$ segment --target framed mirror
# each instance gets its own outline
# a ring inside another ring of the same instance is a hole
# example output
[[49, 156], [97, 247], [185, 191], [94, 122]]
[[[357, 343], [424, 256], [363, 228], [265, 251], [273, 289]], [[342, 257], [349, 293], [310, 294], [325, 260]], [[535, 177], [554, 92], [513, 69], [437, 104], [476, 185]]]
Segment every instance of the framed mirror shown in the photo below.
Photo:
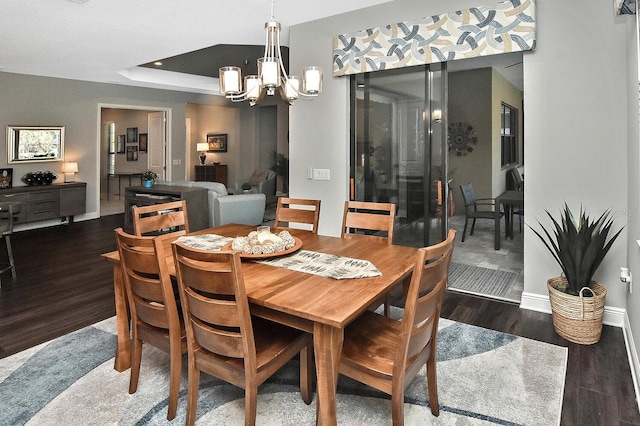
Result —
[[62, 161], [64, 160], [64, 144], [65, 126], [15, 126], [7, 125], [7, 163], [15, 163]]

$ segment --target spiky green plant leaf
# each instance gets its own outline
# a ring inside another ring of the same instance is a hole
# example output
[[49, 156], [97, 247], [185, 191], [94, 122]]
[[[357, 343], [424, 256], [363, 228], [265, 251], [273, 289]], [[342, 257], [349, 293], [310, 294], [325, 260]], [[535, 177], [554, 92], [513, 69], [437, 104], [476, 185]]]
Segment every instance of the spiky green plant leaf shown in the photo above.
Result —
[[581, 205], [578, 222], [565, 202], [559, 221], [545, 208], [545, 212], [551, 221], [552, 226], [544, 227], [540, 221], [536, 221], [543, 232], [541, 232], [529, 226], [544, 244], [561, 268], [568, 283], [566, 293], [577, 295], [581, 288], [589, 286], [597, 269], [624, 227], [619, 230], [609, 238], [613, 223], [611, 209], [607, 210], [594, 221], [589, 216]]

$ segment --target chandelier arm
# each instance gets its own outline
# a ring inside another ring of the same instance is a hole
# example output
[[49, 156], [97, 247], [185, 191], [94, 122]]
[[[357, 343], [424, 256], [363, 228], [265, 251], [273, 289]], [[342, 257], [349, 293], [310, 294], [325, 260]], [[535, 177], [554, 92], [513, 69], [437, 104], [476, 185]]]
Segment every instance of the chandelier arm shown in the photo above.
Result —
[[[321, 90], [322, 76], [322, 67], [311, 67], [303, 68], [302, 76], [289, 76], [283, 62], [280, 41], [280, 33], [281, 27], [280, 23], [275, 21], [274, 16], [275, 0], [271, 1], [271, 21], [265, 23], [265, 45], [263, 58], [258, 59], [259, 76], [246, 76], [243, 84], [242, 84], [240, 71], [238, 67], [220, 67], [220, 88], [225, 97], [234, 102], [250, 101], [251, 106], [257, 104], [266, 96], [273, 96], [277, 88], [280, 91], [282, 98], [291, 105], [297, 99], [311, 100], [319, 95]], [[237, 84], [232, 80], [227, 83], [225, 75], [223, 80], [223, 72], [229, 71], [229, 75], [237, 74]], [[313, 68], [314, 74], [309, 81], [308, 70]], [[311, 82], [310, 91], [305, 90], [310, 80]]]

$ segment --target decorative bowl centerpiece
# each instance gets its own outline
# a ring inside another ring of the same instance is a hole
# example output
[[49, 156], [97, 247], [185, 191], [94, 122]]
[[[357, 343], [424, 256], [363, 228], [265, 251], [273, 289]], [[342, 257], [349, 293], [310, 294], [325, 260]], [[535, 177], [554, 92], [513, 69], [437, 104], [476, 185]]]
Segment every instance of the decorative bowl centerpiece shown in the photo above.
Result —
[[57, 179], [56, 175], [50, 171], [41, 172], [43, 171], [39, 171], [35, 172], [29, 172], [23, 176], [22, 180], [29, 186], [42, 185], [48, 185], [52, 184], [55, 179]]
[[228, 244], [228, 248], [241, 253], [241, 257], [254, 258], [265, 258], [283, 255], [291, 253], [299, 249], [302, 245], [301, 240], [291, 235], [288, 231], [284, 230], [276, 234], [271, 232], [270, 226], [259, 226], [256, 231], [252, 231], [246, 236], [236, 237], [232, 242]]

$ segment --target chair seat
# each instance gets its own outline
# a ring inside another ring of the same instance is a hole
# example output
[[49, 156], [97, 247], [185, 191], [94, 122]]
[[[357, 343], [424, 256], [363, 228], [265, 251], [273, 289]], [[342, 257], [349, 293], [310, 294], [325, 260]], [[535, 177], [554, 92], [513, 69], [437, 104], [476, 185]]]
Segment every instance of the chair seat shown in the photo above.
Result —
[[[471, 213], [468, 214], [469, 218], [471, 218], [494, 219], [495, 215], [494, 211], [479, 211]], [[499, 216], [501, 217], [505, 214], [503, 212], [499, 212]]]
[[395, 351], [400, 334], [401, 322], [375, 313], [371, 311], [366, 311], [345, 329], [345, 341], [349, 341], [350, 345], [345, 345], [341, 362], [352, 368], [363, 368], [363, 367], [379, 376], [389, 378], [392, 374]]
[[[256, 317], [252, 317], [252, 326], [254, 331], [254, 335], [256, 351], [256, 363], [259, 378], [262, 378], [258, 384], [267, 379], [271, 374], [265, 375], [261, 375], [261, 370], [267, 365], [274, 366], [278, 366], [274, 371], [280, 366], [285, 364], [291, 357], [291, 352], [298, 353], [307, 343], [307, 336], [304, 332], [269, 321], [261, 319]], [[233, 369], [244, 369], [244, 358], [234, 358], [222, 356], [209, 351], [205, 348], [201, 347], [195, 351], [196, 360], [203, 371], [207, 372], [207, 365], [215, 365], [226, 364]], [[282, 356], [282, 362], [275, 362], [273, 361]], [[244, 388], [244, 383], [237, 382], [239, 383], [233, 383]], [[297, 342], [292, 345], [293, 340]]]

